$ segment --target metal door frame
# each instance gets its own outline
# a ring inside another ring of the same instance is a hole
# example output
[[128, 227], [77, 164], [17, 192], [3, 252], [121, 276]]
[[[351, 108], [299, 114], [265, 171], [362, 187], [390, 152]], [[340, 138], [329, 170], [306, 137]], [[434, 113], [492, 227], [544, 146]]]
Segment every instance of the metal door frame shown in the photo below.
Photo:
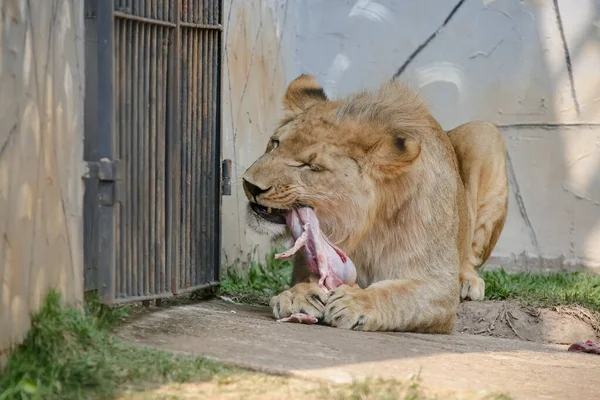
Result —
[[[205, 25], [181, 21], [182, 0], [172, 0], [174, 18], [172, 22], [146, 18], [114, 10], [114, 0], [85, 0], [86, 18], [86, 64], [90, 59], [95, 61], [95, 67], [86, 65], [86, 75], [85, 118], [86, 122], [85, 141], [94, 147], [94, 156], [86, 156], [86, 190], [95, 196], [96, 210], [89, 209], [94, 199], [85, 204], [84, 219], [91, 229], [96, 231], [97, 238], [84, 237], [85, 249], [95, 258], [96, 274], [85, 281], [86, 289], [97, 290], [102, 303], [111, 304], [164, 298], [190, 291], [218, 285], [220, 278], [221, 248], [222, 195], [230, 195], [229, 178], [230, 160], [222, 161], [222, 75], [224, 38], [222, 25], [223, 15], [223, 0], [218, 0], [219, 18], [216, 25]], [[181, 193], [181, 156], [173, 161], [166, 150], [167, 163], [165, 181], [167, 207], [165, 240], [166, 248], [166, 263], [171, 264], [170, 275], [165, 277], [165, 289], [171, 292], [156, 293], [149, 296], [119, 297], [116, 292], [117, 244], [117, 214], [121, 205], [120, 193], [129, 182], [123, 180], [122, 163], [116, 158], [115, 117], [114, 113], [116, 86], [114, 72], [114, 31], [116, 18], [122, 18], [150, 24], [167, 26], [174, 28], [174, 39], [170, 44], [167, 77], [172, 86], [167, 93], [169, 109], [166, 113], [167, 138], [166, 143], [169, 149], [180, 149], [182, 137], [180, 118], [182, 87], [181, 82], [182, 28], [219, 29], [217, 66], [215, 70], [217, 86], [214, 100], [216, 104], [215, 133], [214, 143], [215, 163], [209, 167], [213, 177], [216, 210], [214, 214], [215, 256], [214, 281], [182, 289], [178, 287], [178, 250], [174, 250], [173, 236], [170, 232], [180, 226], [181, 208], [170, 198]], [[97, 69], [95, 76], [88, 72]], [[87, 281], [96, 278], [95, 282]]]

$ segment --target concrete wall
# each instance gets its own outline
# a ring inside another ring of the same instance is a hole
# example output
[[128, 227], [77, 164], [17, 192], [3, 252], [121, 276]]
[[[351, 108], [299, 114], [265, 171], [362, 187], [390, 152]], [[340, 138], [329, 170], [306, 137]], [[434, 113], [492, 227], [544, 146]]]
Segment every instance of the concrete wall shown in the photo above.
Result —
[[[226, 83], [225, 156], [235, 160], [234, 183], [264, 148], [286, 84], [301, 72], [315, 74], [331, 97], [342, 96], [364, 88], [372, 88], [395, 76], [410, 83], [426, 98], [434, 115], [446, 130], [469, 120], [484, 119], [500, 125], [508, 145], [511, 194], [508, 220], [490, 264], [500, 264], [510, 269], [572, 269], [584, 266], [600, 271], [600, 0], [350, 0], [252, 1], [230, 0], [227, 5], [230, 22], [227, 26], [227, 59], [229, 79]], [[227, 262], [244, 259], [269, 245], [248, 232], [244, 224], [244, 196], [238, 184], [231, 198], [224, 200], [224, 248]]]
[[294, 78], [296, 4], [292, 1], [260, 0], [224, 0], [225, 27], [224, 40], [226, 44], [224, 53], [223, 106], [223, 157], [233, 160], [232, 195], [223, 198], [223, 265], [244, 264], [253, 259], [261, 259], [271, 246], [265, 237], [257, 235], [247, 228], [245, 217], [246, 200], [241, 184], [241, 174], [265, 149], [268, 139], [281, 116], [281, 102], [288, 82]]
[[49, 288], [57, 288], [68, 302], [75, 303], [82, 300], [83, 292], [82, 265], [82, 211], [83, 189], [82, 181], [83, 139], [83, 2], [72, 0], [49, 0], [37, 2], [34, 7], [27, 1], [5, 0], [0, 2], [0, 314], [0, 360], [10, 346], [19, 342], [30, 328], [29, 312], [35, 311]]

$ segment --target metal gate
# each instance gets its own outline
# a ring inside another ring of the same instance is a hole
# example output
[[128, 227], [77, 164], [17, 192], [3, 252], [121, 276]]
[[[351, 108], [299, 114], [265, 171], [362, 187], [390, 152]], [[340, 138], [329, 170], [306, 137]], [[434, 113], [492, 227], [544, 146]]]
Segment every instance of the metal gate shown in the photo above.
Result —
[[86, 71], [85, 130], [86, 190], [84, 202], [84, 243], [85, 289], [98, 291], [104, 303], [113, 303], [157, 299], [217, 284], [219, 279], [220, 248], [221, 168], [220, 155], [222, 15], [222, 0], [86, 0]]

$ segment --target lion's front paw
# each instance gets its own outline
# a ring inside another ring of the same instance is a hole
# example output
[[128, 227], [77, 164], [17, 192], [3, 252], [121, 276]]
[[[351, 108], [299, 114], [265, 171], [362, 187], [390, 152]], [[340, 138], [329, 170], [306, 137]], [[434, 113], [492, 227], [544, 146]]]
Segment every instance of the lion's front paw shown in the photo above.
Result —
[[300, 283], [272, 298], [269, 304], [273, 311], [274, 317], [278, 319], [288, 317], [293, 314], [298, 313], [302, 313], [307, 314], [318, 319], [322, 319], [327, 299], [327, 294], [315, 283]]
[[461, 274], [460, 278], [461, 284], [461, 300], [470, 299], [476, 301], [480, 301], [484, 299], [485, 291], [485, 283], [483, 279], [479, 277], [476, 273], [469, 273], [465, 274]]
[[372, 293], [360, 288], [356, 286], [352, 287], [347, 285], [342, 285], [330, 293], [325, 309], [324, 316], [324, 322], [332, 326], [344, 329], [359, 330], [376, 330], [373, 302], [370, 297]]

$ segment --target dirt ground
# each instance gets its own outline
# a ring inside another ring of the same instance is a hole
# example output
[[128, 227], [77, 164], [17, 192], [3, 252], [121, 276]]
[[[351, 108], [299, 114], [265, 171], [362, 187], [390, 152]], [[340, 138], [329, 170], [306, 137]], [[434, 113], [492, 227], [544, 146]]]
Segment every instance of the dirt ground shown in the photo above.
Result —
[[578, 341], [593, 340], [600, 335], [600, 328], [597, 317], [585, 308], [576, 306], [565, 306], [546, 308], [522, 307], [517, 302], [501, 301], [485, 301], [483, 302], [463, 302], [460, 306], [457, 323], [455, 328], [456, 332], [502, 338], [517, 339], [540, 343], [563, 344], [571, 344]]
[[[419, 373], [424, 389], [445, 398], [481, 399], [492, 393], [505, 393], [516, 399], [597, 399], [599, 380], [600, 357], [596, 355], [569, 353], [566, 345], [577, 341], [598, 340], [598, 328], [595, 318], [583, 309], [574, 308], [535, 309], [522, 307], [512, 302], [466, 302], [461, 305], [455, 334], [449, 335], [428, 335], [390, 332], [380, 333], [346, 331], [318, 325], [311, 326], [275, 322], [267, 308], [232, 304], [217, 299], [196, 304], [149, 311], [120, 329], [118, 335], [130, 341], [166, 350], [202, 355], [264, 372], [292, 376], [294, 380], [276, 390], [291, 391], [300, 382], [328, 381], [346, 385], [358, 379], [380, 378], [406, 381]], [[161, 388], [168, 397], [174, 389], [184, 399], [185, 390], [200, 390], [198, 385]], [[227, 395], [229, 388], [205, 385], [201, 392], [221, 393], [218, 398], [235, 398]]]

